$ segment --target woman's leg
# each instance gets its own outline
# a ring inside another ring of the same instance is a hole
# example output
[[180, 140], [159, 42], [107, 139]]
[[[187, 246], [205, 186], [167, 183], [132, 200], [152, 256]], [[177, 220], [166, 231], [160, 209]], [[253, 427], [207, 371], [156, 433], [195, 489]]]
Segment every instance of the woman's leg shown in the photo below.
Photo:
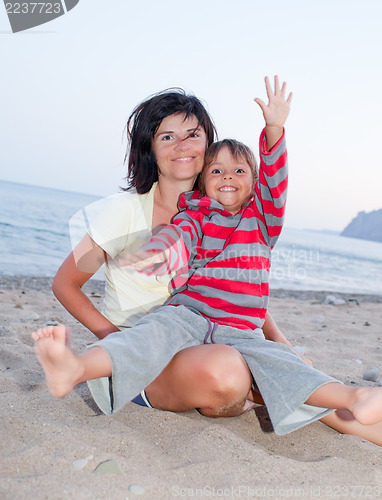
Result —
[[49, 389], [52, 394], [57, 397], [62, 397], [66, 395], [78, 384], [85, 381], [98, 378], [111, 376], [112, 372], [112, 367], [110, 359], [105, 350], [99, 347], [95, 347], [87, 351], [83, 355], [78, 355], [72, 351], [68, 345], [68, 331], [65, 326], [60, 325], [53, 327], [47, 327], [39, 330], [33, 333], [32, 337], [35, 341], [35, 350], [40, 363], [44, 369]]
[[344, 434], [348, 434], [360, 437], [369, 441], [377, 445], [382, 446], [382, 422], [372, 425], [363, 425], [356, 421], [352, 413], [348, 410], [336, 410], [320, 420], [322, 422], [339, 432]]
[[219, 344], [210, 344], [190, 347], [178, 352], [162, 372], [146, 389], [146, 393], [152, 405], [156, 408], [169, 411], [180, 412], [185, 412], [196, 408], [204, 415], [212, 417], [225, 417], [239, 415], [255, 406], [249, 399], [253, 400], [252, 389], [252, 376], [244, 359], [238, 351], [230, 346]]

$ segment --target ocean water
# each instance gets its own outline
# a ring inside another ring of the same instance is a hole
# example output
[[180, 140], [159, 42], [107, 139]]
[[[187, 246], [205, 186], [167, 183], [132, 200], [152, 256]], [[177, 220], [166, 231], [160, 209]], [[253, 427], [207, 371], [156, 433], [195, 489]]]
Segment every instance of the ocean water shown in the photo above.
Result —
[[[62, 262], [72, 249], [69, 233], [69, 222], [74, 213], [98, 199], [94, 196], [8, 182], [0, 181], [0, 274], [14, 275], [19, 274], [41, 276], [53, 276]], [[304, 230], [285, 227], [273, 252], [271, 278], [271, 287], [279, 289], [304, 290], [321, 290], [382, 295], [382, 244], [368, 241], [342, 237], [332, 232]]]
[[71, 246], [68, 223], [72, 215], [84, 206], [95, 201], [97, 197], [88, 195], [10, 182], [0, 181], [0, 274], [14, 275], [18, 274], [42, 276], [54, 276], [59, 266], [71, 250]]

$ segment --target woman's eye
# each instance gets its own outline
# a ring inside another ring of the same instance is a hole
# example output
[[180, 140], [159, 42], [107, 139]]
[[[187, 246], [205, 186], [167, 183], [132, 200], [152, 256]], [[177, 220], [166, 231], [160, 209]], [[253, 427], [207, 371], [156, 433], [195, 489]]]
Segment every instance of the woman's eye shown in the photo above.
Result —
[[172, 136], [170, 135], [166, 135], [162, 137], [162, 141], [166, 141], [171, 140]]

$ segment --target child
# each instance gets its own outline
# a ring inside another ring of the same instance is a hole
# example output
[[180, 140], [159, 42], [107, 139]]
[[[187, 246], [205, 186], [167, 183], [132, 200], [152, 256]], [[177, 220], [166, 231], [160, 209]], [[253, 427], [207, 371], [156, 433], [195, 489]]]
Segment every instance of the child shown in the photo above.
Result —
[[[275, 432], [283, 435], [324, 416], [334, 409], [348, 409], [361, 424], [369, 425], [382, 421], [382, 388], [360, 388], [348, 387], [309, 366], [288, 346], [266, 340], [261, 331], [268, 303], [268, 279], [271, 249], [280, 234], [285, 207], [287, 167], [283, 126], [288, 114], [291, 96], [285, 101], [285, 84], [281, 90], [277, 88], [278, 99], [273, 100], [273, 110], [257, 99], [264, 112], [266, 127], [260, 138], [261, 159], [259, 177], [255, 183], [256, 173], [253, 157], [248, 148], [235, 141], [223, 141], [214, 145], [207, 155], [201, 181], [205, 196], [190, 192], [182, 196], [179, 207], [184, 210], [174, 218], [174, 222], [157, 235], [144, 250], [155, 254], [139, 267], [160, 265], [159, 273], [165, 267], [187, 271], [187, 277], [180, 275], [175, 280], [176, 291], [163, 307], [143, 318], [131, 329], [111, 334], [79, 357], [66, 346], [66, 329], [62, 326], [45, 328], [33, 334], [39, 359], [46, 373], [49, 386], [54, 395], [61, 398], [80, 382], [87, 381], [94, 398], [103, 412], [109, 415], [118, 410], [151, 382], [163, 369], [175, 353], [187, 347], [204, 343], [229, 344], [242, 354], [267, 407]], [[169, 258], [163, 265], [163, 256]]]

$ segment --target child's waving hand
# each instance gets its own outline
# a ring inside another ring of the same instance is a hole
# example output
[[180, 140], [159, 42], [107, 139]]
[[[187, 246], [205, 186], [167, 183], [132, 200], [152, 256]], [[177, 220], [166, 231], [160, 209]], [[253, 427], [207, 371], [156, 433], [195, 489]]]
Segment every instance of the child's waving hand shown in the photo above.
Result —
[[293, 94], [290, 92], [288, 98], [285, 97], [286, 93], [286, 82], [283, 83], [281, 89], [280, 88], [278, 76], [275, 76], [274, 81], [274, 91], [273, 91], [268, 77], [265, 77], [265, 81], [267, 94], [269, 100], [268, 105], [262, 100], [258, 98], [253, 99], [261, 107], [266, 124], [267, 147], [269, 151], [282, 135], [284, 125], [289, 114], [291, 101]]

